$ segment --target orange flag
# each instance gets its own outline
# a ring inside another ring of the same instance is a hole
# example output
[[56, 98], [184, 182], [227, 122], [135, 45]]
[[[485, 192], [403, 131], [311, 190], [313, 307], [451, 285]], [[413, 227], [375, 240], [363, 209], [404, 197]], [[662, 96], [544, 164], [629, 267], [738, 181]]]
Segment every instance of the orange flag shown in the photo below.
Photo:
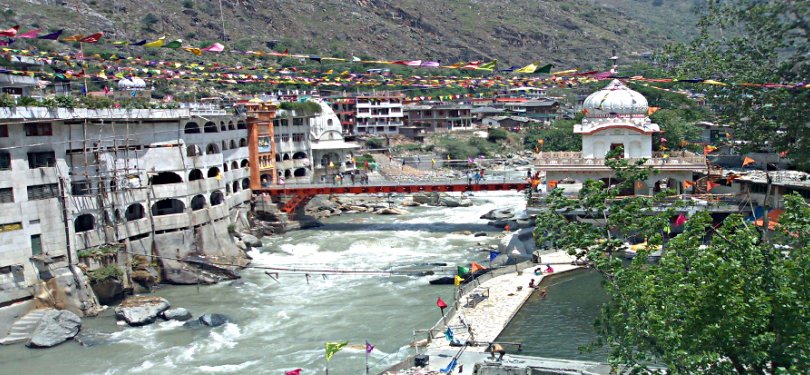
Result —
[[707, 181], [707, 192], [710, 192], [714, 187], [719, 186], [720, 186], [720, 184], [709, 181]]
[[486, 269], [487, 268], [481, 265], [476, 262], [472, 262], [471, 265], [471, 272], [474, 273], [480, 270]]
[[726, 177], [726, 181], [729, 186], [732, 182], [734, 180], [741, 177], [735, 174], [731, 174]]
[[705, 146], [704, 147], [704, 155], [707, 155], [712, 152], [716, 150], [717, 148], [717, 147], [709, 145]]
[[694, 184], [694, 182], [692, 181], [687, 180], [683, 181], [683, 188], [686, 189], [691, 188]]
[[743, 164], [742, 162], [742, 167], [744, 167], [750, 164], [752, 164], [756, 162], [753, 158], [748, 157], [744, 157]]
[[62, 41], [71, 42], [77, 42], [81, 40], [84, 36], [80, 34], [76, 34], [78, 35], [75, 35], [63, 38]]

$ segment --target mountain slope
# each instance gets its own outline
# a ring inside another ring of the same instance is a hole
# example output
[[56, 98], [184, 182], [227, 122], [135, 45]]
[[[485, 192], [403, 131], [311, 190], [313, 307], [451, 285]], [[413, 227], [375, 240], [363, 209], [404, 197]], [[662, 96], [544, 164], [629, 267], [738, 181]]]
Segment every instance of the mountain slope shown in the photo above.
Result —
[[292, 52], [345, 56], [354, 55], [385, 59], [440, 59], [444, 61], [498, 59], [502, 66], [527, 64], [532, 61], [553, 62], [559, 67], [604, 67], [614, 47], [624, 59], [640, 52], [653, 50], [687, 35], [674, 30], [688, 30], [695, 17], [684, 11], [689, 5], [675, 1], [652, 7], [650, 0], [575, 0], [566, 2], [531, 0], [329, 0], [313, 1], [287, 0], [222, 0], [222, 19], [220, 13], [220, 1], [214, 0], [0, 0], [0, 6], [6, 9], [4, 28], [19, 22], [24, 30], [33, 27], [66, 28], [68, 33], [105, 31], [111, 39], [141, 40], [163, 36], [185, 39], [188, 44], [198, 45], [222, 40], [223, 21], [228, 49], [288, 48]]

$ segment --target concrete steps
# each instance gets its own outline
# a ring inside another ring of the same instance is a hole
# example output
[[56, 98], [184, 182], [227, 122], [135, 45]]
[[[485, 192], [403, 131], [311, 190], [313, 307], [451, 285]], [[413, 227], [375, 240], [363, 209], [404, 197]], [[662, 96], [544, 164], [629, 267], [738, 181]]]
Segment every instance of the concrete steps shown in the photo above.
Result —
[[0, 345], [7, 345], [25, 342], [29, 340], [34, 330], [37, 326], [45, 313], [46, 309], [41, 309], [37, 310], [34, 310], [13, 323], [8, 335], [0, 340]]

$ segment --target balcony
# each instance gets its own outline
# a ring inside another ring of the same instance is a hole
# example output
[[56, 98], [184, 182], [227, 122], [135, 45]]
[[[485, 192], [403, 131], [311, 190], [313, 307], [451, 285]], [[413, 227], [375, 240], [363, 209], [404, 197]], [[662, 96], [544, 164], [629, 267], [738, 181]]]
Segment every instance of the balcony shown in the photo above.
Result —
[[[611, 169], [605, 165], [605, 158], [583, 158], [581, 152], [543, 152], [541, 156], [535, 159], [535, 166], [544, 170], [567, 170], [578, 169], [600, 171]], [[706, 169], [705, 157], [686, 152], [679, 155], [676, 153], [671, 153], [668, 157], [664, 157], [664, 153], [656, 152], [652, 158], [647, 159], [643, 165], [653, 167], [659, 170], [687, 170]], [[634, 158], [629, 158], [628, 161], [636, 161], [642, 159]]]

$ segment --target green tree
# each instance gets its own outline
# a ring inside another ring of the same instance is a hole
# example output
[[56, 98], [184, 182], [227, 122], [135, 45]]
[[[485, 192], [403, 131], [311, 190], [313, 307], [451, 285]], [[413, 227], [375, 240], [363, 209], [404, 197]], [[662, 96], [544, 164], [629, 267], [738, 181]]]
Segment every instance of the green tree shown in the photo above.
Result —
[[[728, 374], [800, 373], [810, 367], [810, 293], [806, 286], [810, 278], [810, 206], [799, 196], [785, 197], [786, 210], [775, 233], [768, 236], [757, 227], [745, 222], [741, 215], [730, 215], [715, 229], [710, 213], [703, 211], [691, 216], [681, 233], [671, 237], [671, 222], [679, 205], [662, 205], [666, 192], [652, 197], [637, 196], [616, 200], [620, 191], [653, 172], [642, 167], [643, 161], [633, 163], [620, 158], [622, 150], [612, 150], [605, 161], [614, 170], [616, 183], [606, 187], [602, 181], [586, 181], [577, 199], [565, 198], [557, 189], [548, 196], [549, 210], [538, 216], [535, 234], [538, 245], [565, 249], [583, 259], [604, 275], [604, 288], [610, 298], [595, 325], [600, 338], [594, 345], [606, 345], [609, 349], [609, 363], [642, 372], [652, 363], [665, 366], [669, 372], [681, 374], [701, 373]], [[618, 256], [627, 238], [646, 238], [648, 246], [626, 266]], [[564, 213], [574, 209], [580, 210], [587, 216], [604, 220], [605, 224], [600, 226], [566, 219]], [[649, 253], [663, 244], [665, 251], [658, 264], [652, 266], [648, 261]]]
[[[693, 142], [700, 140], [701, 129], [692, 122], [684, 118], [685, 114], [685, 110], [677, 109], [660, 109], [650, 116], [652, 122], [658, 124], [661, 129], [661, 133], [656, 134], [653, 140], [655, 149], [660, 149], [661, 145], [665, 146], [669, 149], [691, 149], [696, 150], [694, 145], [690, 146]], [[661, 138], [667, 139], [667, 142], [662, 142]]]
[[[708, 0], [698, 25], [698, 35], [691, 43], [670, 46], [667, 50], [667, 64], [677, 76], [691, 78], [697, 77], [736, 82], [793, 84], [805, 82], [810, 75], [810, 66], [807, 62], [810, 46], [807, 39], [810, 34], [810, 8], [805, 1], [779, 0], [769, 1], [747, 0]], [[742, 151], [787, 151], [803, 170], [810, 169], [810, 141], [807, 129], [807, 119], [810, 115], [810, 91], [804, 89], [747, 87], [743, 86], [712, 86], [707, 88], [708, 98], [715, 107], [719, 120], [735, 127], [735, 138], [746, 140]]]
[[579, 122], [576, 120], [557, 120], [549, 127], [545, 129], [538, 128], [534, 128], [527, 131], [524, 137], [524, 147], [529, 150], [534, 150], [536, 146], [539, 146], [538, 140], [543, 140], [543, 151], [581, 151], [582, 147], [582, 138], [573, 132], [574, 125]]
[[149, 13], [143, 17], [141, 21], [142, 24], [146, 30], [155, 31], [153, 27], [160, 19], [155, 15], [151, 13]]
[[493, 129], [489, 129], [487, 139], [489, 142], [496, 143], [501, 140], [504, 140], [508, 138], [508, 132], [505, 130], [497, 128], [491, 128]]

